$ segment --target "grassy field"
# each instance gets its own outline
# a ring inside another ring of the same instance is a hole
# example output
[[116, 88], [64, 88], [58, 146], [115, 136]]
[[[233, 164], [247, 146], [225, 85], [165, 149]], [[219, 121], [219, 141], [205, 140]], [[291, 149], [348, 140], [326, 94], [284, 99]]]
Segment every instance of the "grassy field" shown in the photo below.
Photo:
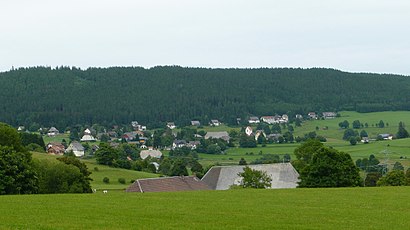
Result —
[[[148, 178], [157, 177], [160, 175], [149, 173], [136, 171], [117, 168], [113, 168], [106, 166], [97, 164], [94, 159], [90, 159], [86, 160], [82, 160], [87, 166], [89, 171], [93, 173], [89, 176], [94, 180], [91, 183], [92, 188], [99, 190], [106, 189], [111, 190], [115, 189], [122, 190], [126, 188], [131, 184], [131, 180], [134, 180], [144, 178]], [[53, 158], [57, 158], [59, 156], [55, 156], [42, 153], [33, 153], [33, 158], [40, 159], [44, 159], [53, 160]], [[126, 184], [122, 184], [118, 182], [118, 178], [122, 178], [126, 179]], [[103, 177], [107, 177], [110, 179], [110, 183], [107, 184], [103, 182]], [[97, 166], [98, 170], [94, 170]]]
[[[398, 124], [401, 120], [406, 124], [410, 124], [410, 112], [403, 111], [397, 112], [386, 112], [368, 113], [346, 112], [341, 112], [341, 117], [333, 119], [323, 120], [315, 120], [303, 122], [302, 127], [295, 127], [294, 136], [302, 136], [309, 132], [315, 131], [319, 135], [325, 136], [328, 140], [325, 145], [350, 154], [354, 160], [374, 154], [381, 162], [384, 162], [391, 166], [397, 161], [401, 162], [406, 167], [410, 167], [410, 139], [405, 139], [389, 141], [374, 141], [367, 144], [359, 143], [353, 147], [349, 142], [342, 140], [343, 134], [345, 130], [339, 128], [338, 124], [344, 120], [348, 120], [351, 127], [354, 120], [358, 120], [362, 123], [368, 123], [368, 128], [362, 128], [368, 132], [370, 138], [376, 139], [377, 135], [383, 133], [395, 134], [398, 129]], [[282, 155], [286, 154], [290, 154], [293, 160], [295, 158], [293, 154], [294, 149], [301, 144], [294, 143], [292, 144], [269, 144], [265, 147], [258, 146], [257, 148], [231, 148], [223, 155], [218, 155], [200, 154], [200, 162], [205, 165], [211, 164], [217, 162], [223, 164], [237, 164], [242, 156], [248, 163], [260, 157], [259, 153], [265, 154], [269, 153]], [[374, 125], [382, 119], [387, 127], [379, 128]], [[328, 126], [327, 130], [322, 129]], [[319, 130], [315, 129], [319, 126]], [[363, 129], [358, 129], [359, 132]]]
[[380, 187], [374, 188], [303, 189], [273, 190], [242, 190], [165, 193], [130, 193], [116, 192], [89, 194], [34, 195], [8, 196], [0, 196], [0, 229], [7, 229], [407, 229], [410, 225], [409, 211], [410, 187]]

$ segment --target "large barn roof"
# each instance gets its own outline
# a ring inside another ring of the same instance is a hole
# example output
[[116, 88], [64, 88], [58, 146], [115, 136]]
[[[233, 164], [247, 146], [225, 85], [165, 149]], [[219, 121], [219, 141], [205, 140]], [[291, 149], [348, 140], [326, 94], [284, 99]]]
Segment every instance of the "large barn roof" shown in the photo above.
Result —
[[135, 181], [131, 186], [126, 189], [126, 192], [165, 192], [182, 191], [205, 190], [211, 190], [209, 186], [196, 177], [192, 176], [176, 176], [174, 177], [166, 177], [156, 178], [140, 179]]
[[[269, 164], [247, 165], [252, 169], [266, 172], [272, 179], [271, 186], [272, 189], [283, 188], [296, 188], [298, 184], [298, 179], [299, 175], [293, 166], [289, 163], [278, 163], [276, 164]], [[202, 181], [215, 190], [225, 190], [229, 189], [231, 185], [239, 185], [242, 179], [237, 173], [242, 173], [245, 166], [214, 166], [208, 171], [202, 179]]]

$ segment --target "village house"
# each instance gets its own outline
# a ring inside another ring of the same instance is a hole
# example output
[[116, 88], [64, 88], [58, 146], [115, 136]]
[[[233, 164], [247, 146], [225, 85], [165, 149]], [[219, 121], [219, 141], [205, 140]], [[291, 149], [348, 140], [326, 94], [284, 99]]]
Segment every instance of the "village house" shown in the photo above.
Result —
[[199, 121], [197, 120], [193, 120], [192, 122], [191, 120], [191, 125], [194, 126], [200, 126], [201, 125]]
[[229, 134], [227, 133], [229, 132], [223, 131], [221, 132], [207, 132], [204, 138], [207, 139], [221, 139], [227, 141], [225, 142], [229, 142], [230, 138]]
[[272, 124], [275, 123], [275, 117], [273, 116], [262, 116], [261, 119], [262, 121], [268, 124]]
[[176, 127], [175, 123], [173, 122], [167, 122], [167, 125], [166, 126], [170, 129], [175, 129]]
[[81, 143], [77, 142], [78, 141], [73, 141], [73, 143], [72, 141], [68, 147], [67, 146], [66, 153], [73, 152], [73, 153], [76, 157], [80, 157], [84, 156], [85, 152], [85, 150]]
[[132, 126], [134, 130], [139, 130], [144, 131], [148, 128], [147, 127], [140, 124], [136, 121], [132, 121], [131, 123], [131, 127]]
[[211, 126], [219, 126], [222, 124], [217, 120], [211, 120], [209, 124]]
[[296, 114], [295, 117], [297, 119], [298, 119], [302, 120], [303, 118], [304, 117], [300, 114]]
[[316, 113], [314, 112], [309, 112], [308, 114], [308, 118], [313, 119], [318, 119], [318, 117]]
[[322, 115], [324, 119], [332, 119], [336, 118], [337, 114], [334, 112], [323, 112]]
[[253, 116], [249, 118], [248, 122], [249, 124], [253, 124], [260, 123], [260, 121], [258, 117], [254, 116]]
[[172, 149], [185, 147], [187, 144], [188, 143], [184, 140], [174, 140], [172, 145]]
[[266, 135], [264, 131], [262, 130], [256, 130], [255, 135], [255, 140], [259, 140], [257, 139], [262, 135], [265, 139], [266, 137]]
[[51, 142], [47, 144], [46, 149], [47, 153], [53, 155], [63, 155], [65, 152], [65, 146], [61, 143], [57, 143]]
[[201, 144], [200, 141], [189, 141], [186, 146], [189, 148], [191, 148], [191, 150], [195, 150], [197, 147], [198, 146]]
[[84, 134], [81, 139], [82, 142], [95, 142], [96, 140], [92, 135], [92, 134], [91, 130], [87, 128], [84, 132]]
[[386, 140], [393, 140], [393, 135], [391, 134], [379, 134], [378, 137], [379, 139]]
[[47, 134], [49, 137], [53, 137], [59, 134], [59, 130], [54, 127], [52, 127], [48, 130]]
[[245, 133], [247, 136], [251, 136], [253, 134], [253, 130], [252, 127], [248, 126], [245, 128]]
[[140, 153], [140, 158], [144, 160], [145, 159], [148, 157], [154, 158], [158, 158], [158, 159], [162, 157], [162, 152], [161, 152], [158, 150], [149, 149], [147, 150], [142, 150]]

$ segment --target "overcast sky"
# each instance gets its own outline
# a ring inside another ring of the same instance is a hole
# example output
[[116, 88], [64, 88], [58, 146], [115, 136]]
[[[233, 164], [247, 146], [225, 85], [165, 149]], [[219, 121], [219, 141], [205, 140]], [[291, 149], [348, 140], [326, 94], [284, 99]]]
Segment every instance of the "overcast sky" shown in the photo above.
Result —
[[33, 66], [74, 66], [85, 68], [92, 66], [104, 67], [113, 66], [137, 66], [150, 67], [160, 65], [176, 65], [198, 67], [326, 67], [355, 72], [396, 73], [410, 75], [410, 0], [404, 0], [252, 0], [141, 0], [1, 0], [0, 5], [0, 71], [8, 70], [12, 67]]

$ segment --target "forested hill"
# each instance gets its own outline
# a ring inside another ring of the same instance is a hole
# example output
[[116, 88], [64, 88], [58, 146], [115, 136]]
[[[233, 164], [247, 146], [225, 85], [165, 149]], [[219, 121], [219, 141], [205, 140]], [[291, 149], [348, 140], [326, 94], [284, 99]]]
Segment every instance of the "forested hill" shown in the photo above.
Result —
[[228, 123], [234, 122], [237, 117], [245, 117], [251, 115], [269, 115], [287, 113], [291, 115], [298, 113], [305, 114], [310, 111], [326, 111], [353, 110], [361, 112], [410, 109], [410, 78], [405, 76], [370, 74], [365, 73], [355, 74], [329, 69], [223, 69], [185, 68], [173, 66], [171, 67], [158, 67], [147, 69], [136, 67], [91, 68], [86, 70], [71, 68], [60, 68], [54, 69], [42, 67], [19, 69], [0, 73], [0, 120], [14, 125], [29, 125], [34, 122], [47, 126], [54, 125], [61, 128], [77, 124], [126, 124], [134, 120], [152, 127], [162, 125], [167, 121], [173, 121], [180, 125], [186, 124], [194, 118], [205, 122], [210, 119], [219, 119]]

